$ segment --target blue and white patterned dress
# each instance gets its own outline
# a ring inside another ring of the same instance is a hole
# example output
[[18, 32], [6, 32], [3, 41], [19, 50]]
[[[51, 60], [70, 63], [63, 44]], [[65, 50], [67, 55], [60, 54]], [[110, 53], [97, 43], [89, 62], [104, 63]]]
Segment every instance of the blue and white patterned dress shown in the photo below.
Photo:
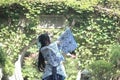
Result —
[[62, 63], [62, 62], [64, 59], [64, 58], [60, 52], [59, 48], [58, 50], [58, 46], [57, 42], [55, 42], [53, 43], [48, 46], [46, 46], [42, 48], [41, 49], [42, 54], [46, 62], [46, 64], [44, 72], [42, 79], [43, 77], [43, 79], [51, 75], [52, 75], [52, 67], [56, 67], [57, 71], [57, 74], [62, 75], [60, 76], [66, 77], [65, 69]]
[[62, 75], [60, 76], [66, 77], [65, 69], [62, 63], [64, 61], [64, 57], [63, 56], [61, 53], [60, 49], [61, 49], [63, 53], [67, 53], [71, 52], [77, 48], [77, 44], [74, 38], [72, 33], [68, 27], [61, 35], [58, 39], [58, 41], [60, 41], [59, 47], [57, 42], [52, 43], [49, 45], [42, 48], [41, 49], [42, 54], [46, 62], [45, 70], [43, 75], [43, 79], [51, 75], [52, 75], [52, 67], [56, 67], [57, 69], [57, 74]]

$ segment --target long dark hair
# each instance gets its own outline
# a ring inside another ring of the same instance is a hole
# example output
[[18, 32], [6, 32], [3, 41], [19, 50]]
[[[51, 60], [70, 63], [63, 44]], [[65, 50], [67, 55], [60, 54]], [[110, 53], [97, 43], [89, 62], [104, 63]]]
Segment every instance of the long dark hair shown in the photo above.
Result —
[[41, 47], [39, 50], [38, 63], [38, 69], [39, 71], [43, 71], [45, 67], [45, 60], [41, 52], [41, 48], [45, 46], [47, 46], [47, 43], [50, 43], [50, 39], [47, 33], [43, 34], [42, 34], [38, 37], [38, 41], [41, 43]]

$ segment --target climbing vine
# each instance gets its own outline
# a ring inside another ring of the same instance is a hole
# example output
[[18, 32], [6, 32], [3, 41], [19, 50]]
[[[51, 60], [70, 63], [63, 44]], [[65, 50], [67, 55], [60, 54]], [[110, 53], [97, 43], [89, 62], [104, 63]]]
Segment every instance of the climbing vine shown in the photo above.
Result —
[[[109, 62], [110, 58], [109, 56], [111, 52], [110, 53], [111, 46], [115, 43], [119, 45], [120, 44], [120, 40], [119, 38], [120, 34], [120, 30], [119, 25], [120, 27], [119, 6], [120, 2], [119, 0], [113, 1], [115, 0], [76, 0], [48, 1], [36, 1], [38, 0], [32, 1], [27, 0], [25, 1], [20, 0], [18, 1], [14, 1], [14, 0], [11, 2], [8, 0], [8, 4], [7, 2], [3, 0], [3, 1], [4, 2], [0, 1], [0, 30], [0, 43], [1, 43], [6, 46], [3, 48], [4, 52], [2, 55], [0, 53], [0, 57], [3, 56], [0, 60], [4, 62], [0, 64], [4, 66], [5, 66], [5, 70], [8, 75], [10, 75], [14, 68], [14, 64], [11, 63], [13, 63], [17, 60], [18, 54], [20, 54], [22, 50], [24, 47], [29, 45], [30, 41], [43, 31], [35, 26], [40, 23], [39, 20], [39, 16], [42, 15], [64, 15], [67, 20], [68, 20], [70, 26], [72, 22], [75, 22], [72, 28], [73, 33], [78, 43], [78, 47], [75, 51], [75, 52], [78, 57], [77, 61], [75, 60], [75, 68], [74, 66], [74, 65], [70, 65], [69, 62], [73, 63], [68, 59], [67, 58], [68, 61], [66, 66], [74, 67], [73, 70], [76, 70], [72, 72], [69, 71], [71, 70], [67, 69], [68, 75], [69, 76], [68, 80], [74, 80], [76, 77], [78, 67], [82, 68], [80, 69], [86, 68], [90, 64], [96, 60], [105, 60]], [[24, 66], [23, 69], [24, 77], [30, 77], [31, 75], [27, 69], [26, 71], [26, 66]], [[20, 21], [23, 17], [26, 20], [24, 25], [22, 26]], [[33, 53], [38, 52], [34, 49], [37, 47], [32, 47], [34, 48], [30, 48], [34, 51], [29, 51], [26, 53]], [[51, 31], [57, 35], [59, 35], [56, 30]], [[33, 65], [30, 69], [34, 68], [35, 66], [34, 62], [33, 60]], [[26, 61], [25, 63], [27, 64], [23, 64], [30, 67], [28, 62], [28, 65]], [[35, 76], [35, 75], [31, 77], [33, 80]], [[3, 54], [7, 55], [8, 56], [6, 58]], [[118, 11], [115, 14], [114, 11]], [[32, 73], [37, 73], [36, 71]], [[7, 58], [7, 62], [5, 59]], [[76, 64], [79, 63], [81, 64]]]

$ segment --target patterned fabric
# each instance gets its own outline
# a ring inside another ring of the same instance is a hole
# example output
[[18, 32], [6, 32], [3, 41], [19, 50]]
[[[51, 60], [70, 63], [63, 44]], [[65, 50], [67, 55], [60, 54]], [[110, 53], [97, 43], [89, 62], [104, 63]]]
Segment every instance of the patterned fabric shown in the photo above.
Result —
[[73, 51], [77, 48], [77, 44], [71, 31], [70, 28], [67, 28], [61, 35], [58, 39], [59, 42], [60, 40], [61, 44], [59, 46], [64, 53], [68, 53]]
[[[63, 34], [59, 37], [58, 41], [60, 41], [60, 42], [59, 46], [57, 42], [52, 43], [48, 46], [46, 46], [42, 48], [41, 49], [42, 54], [46, 62], [46, 64], [43, 76], [43, 80], [54, 80], [52, 79], [49, 77], [54, 76], [55, 80], [63, 80], [61, 79], [57, 79], [57, 77], [55, 76], [57, 75], [55, 74], [60, 75], [65, 78], [66, 76], [65, 69], [62, 63], [62, 62], [64, 59], [63, 55], [62, 55], [60, 50], [62, 50], [63, 53], [67, 53], [71, 52], [77, 48], [77, 43], [76, 43], [72, 34], [69, 28], [67, 28]], [[56, 68], [55, 72], [56, 71], [54, 75], [52, 75], [54, 71], [53, 72], [53, 67], [57, 67]]]
[[52, 68], [55, 67], [56, 67], [56, 71], [58, 71], [56, 73], [65, 77], [66, 77], [66, 75], [64, 67], [62, 63], [62, 62], [64, 59], [64, 58], [60, 52], [57, 45], [57, 42], [55, 42], [51, 44], [48, 46], [44, 46], [46, 47], [41, 48], [42, 55], [44, 56], [46, 62], [45, 71], [44, 69], [43, 79], [51, 75], [52, 75]]

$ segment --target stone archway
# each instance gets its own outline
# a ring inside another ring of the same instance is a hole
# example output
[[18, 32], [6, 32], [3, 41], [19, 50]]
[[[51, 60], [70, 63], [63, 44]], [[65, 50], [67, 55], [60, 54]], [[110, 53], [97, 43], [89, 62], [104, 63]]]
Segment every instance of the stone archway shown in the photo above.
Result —
[[[62, 15], [44, 15], [40, 16], [40, 21], [37, 27], [40, 28], [47, 28], [45, 29], [50, 28], [62, 28], [67, 26], [67, 19]], [[13, 75], [9, 77], [9, 80], [23, 80], [22, 74], [21, 70], [24, 57], [26, 52], [32, 45], [36, 43], [37, 39], [36, 41], [36, 37], [34, 38], [30, 41], [30, 42], [28, 46], [22, 47], [24, 48], [20, 51], [19, 55], [20, 54], [18, 57], [18, 59], [15, 63], [15, 70]], [[29, 21], [24, 18], [20, 19], [20, 20], [18, 25], [22, 27], [22, 26], [26, 26], [26, 24], [29, 24]]]

